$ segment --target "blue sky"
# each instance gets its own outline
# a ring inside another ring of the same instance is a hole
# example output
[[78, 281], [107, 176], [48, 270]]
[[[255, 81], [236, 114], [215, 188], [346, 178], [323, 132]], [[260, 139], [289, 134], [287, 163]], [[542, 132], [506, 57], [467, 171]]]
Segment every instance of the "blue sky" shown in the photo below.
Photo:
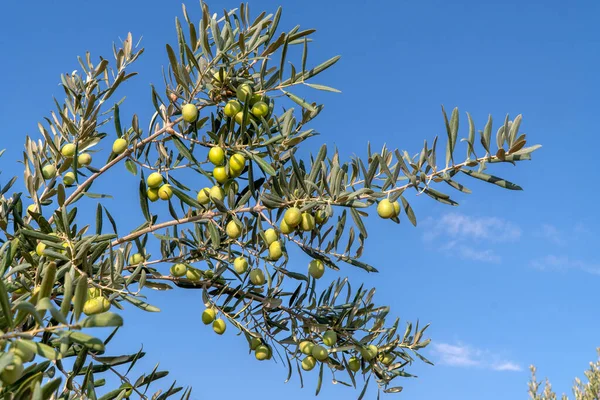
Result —
[[[339, 148], [342, 156], [365, 155], [368, 140], [376, 149], [386, 144], [413, 152], [436, 135], [445, 136], [439, 105], [470, 112], [481, 130], [489, 112], [497, 120], [523, 113], [522, 129], [532, 143], [544, 144], [531, 162], [493, 168], [495, 173], [525, 187], [523, 192], [510, 192], [475, 181], [461, 180], [475, 193], [455, 196], [461, 207], [450, 208], [423, 197], [409, 197], [419, 220], [418, 228], [372, 220], [365, 260], [377, 266], [382, 273], [371, 276], [348, 267], [327, 277], [347, 276], [377, 288], [377, 302], [389, 304], [402, 320], [432, 322], [428, 332], [434, 343], [424, 353], [437, 364], [433, 367], [418, 363], [410, 370], [420, 378], [397, 382], [405, 387], [404, 398], [459, 400], [525, 398], [529, 364], [537, 365], [541, 377], [549, 376], [557, 392], [568, 392], [574, 377], [581, 374], [595, 355], [600, 329], [595, 295], [600, 279], [600, 261], [597, 254], [600, 214], [597, 210], [596, 150], [600, 144], [597, 120], [600, 54], [599, 3], [594, 1], [517, 0], [489, 1], [309, 1], [285, 3], [282, 25], [318, 29], [310, 55], [313, 64], [340, 53], [342, 61], [318, 81], [342, 90], [342, 95], [314, 93], [312, 99], [327, 105], [313, 126], [323, 134], [308, 145], [314, 151], [324, 141]], [[181, 15], [180, 2], [145, 0], [90, 2], [67, 0], [59, 2], [5, 3], [0, 20], [0, 74], [4, 96], [0, 100], [0, 121], [7, 153], [1, 158], [2, 182], [22, 173], [17, 163], [26, 134], [38, 137], [36, 123], [53, 108], [52, 96], [60, 96], [59, 75], [79, 68], [75, 57], [89, 50], [95, 56], [111, 56], [111, 43], [132, 31], [135, 37], [142, 35], [146, 52], [136, 67], [141, 74], [122, 91], [129, 96], [123, 112], [148, 117], [152, 111], [149, 83], [161, 83], [160, 67], [168, 63], [163, 44], [175, 42], [174, 18]], [[219, 338], [200, 325], [201, 295], [180, 290], [151, 297], [164, 311], [156, 316], [127, 311], [126, 325], [114, 351], [133, 351], [143, 345], [148, 354], [144, 366], [158, 362], [183, 384], [195, 384], [195, 398], [210, 398], [219, 392], [226, 398], [299, 399], [314, 395], [315, 380], [304, 381], [309, 388], [301, 390], [297, 378], [284, 385], [287, 370], [279, 364], [257, 362], [247, 353], [245, 342], [230, 332]], [[137, 226], [143, 217], [136, 209], [136, 180], [121, 170], [97, 187], [119, 192], [119, 200], [107, 205], [128, 226]], [[320, 396], [325, 399], [352, 398], [359, 393], [327, 383]], [[262, 0], [250, 4], [255, 16], [261, 10], [275, 11], [279, 2]], [[222, 1], [208, 3], [214, 11], [239, 5]], [[197, 2], [187, 2], [188, 9], [198, 18]]]

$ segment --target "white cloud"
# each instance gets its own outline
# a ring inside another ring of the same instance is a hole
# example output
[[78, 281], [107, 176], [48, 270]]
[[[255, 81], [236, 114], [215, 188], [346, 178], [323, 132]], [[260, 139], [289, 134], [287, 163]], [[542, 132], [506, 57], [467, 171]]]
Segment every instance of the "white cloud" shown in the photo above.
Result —
[[454, 345], [446, 343], [433, 343], [432, 345], [434, 354], [438, 357], [438, 364], [454, 367], [477, 368], [489, 369], [496, 371], [522, 371], [522, 367], [514, 362], [506, 360], [488, 350], [477, 349], [467, 345], [461, 344]]
[[521, 229], [507, 220], [495, 217], [474, 217], [458, 213], [448, 213], [443, 216], [432, 224], [433, 225], [423, 237], [427, 240], [432, 240], [441, 235], [445, 235], [450, 237], [455, 240], [471, 239], [480, 240], [486, 240], [496, 242], [511, 242], [515, 241], [521, 237]]
[[507, 220], [495, 217], [474, 217], [458, 213], [448, 213], [438, 219], [428, 218], [425, 223], [426, 230], [422, 238], [427, 242], [444, 242], [438, 247], [451, 255], [478, 262], [493, 263], [501, 263], [501, 257], [492, 249], [482, 247], [481, 241], [495, 244], [503, 242], [513, 242], [519, 239], [522, 233], [520, 228]]
[[548, 224], [543, 224], [540, 231], [538, 235], [547, 240], [555, 244], [562, 245], [566, 243], [561, 233], [555, 226]]
[[465, 367], [466, 366], [480, 366], [480, 361], [476, 359], [479, 355], [477, 350], [470, 349], [466, 346], [446, 344], [447, 343], [434, 343], [433, 346], [434, 351], [438, 356], [440, 358], [439, 363], [444, 365]]
[[503, 363], [492, 366], [492, 370], [493, 369], [497, 371], [522, 371], [522, 367], [512, 362], [503, 362]]
[[495, 263], [499, 263], [501, 260], [500, 256], [496, 254], [493, 250], [488, 249], [484, 250], [479, 250], [469, 247], [465, 246], [461, 246], [459, 249], [461, 257], [466, 259], [470, 259], [475, 261]]
[[600, 275], [600, 264], [591, 263], [580, 260], [571, 259], [567, 256], [548, 255], [538, 259], [533, 260], [529, 263], [532, 267], [543, 271], [559, 271], [564, 272], [568, 270], [577, 270], [591, 274]]

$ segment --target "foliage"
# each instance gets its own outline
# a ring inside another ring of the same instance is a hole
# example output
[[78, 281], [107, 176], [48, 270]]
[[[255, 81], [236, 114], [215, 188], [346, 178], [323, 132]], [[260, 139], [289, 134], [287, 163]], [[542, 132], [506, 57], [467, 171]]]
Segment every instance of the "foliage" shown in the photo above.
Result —
[[[417, 222], [407, 196], [412, 190], [445, 204], [458, 205], [450, 196], [431, 186], [444, 182], [450, 189], [471, 193], [457, 178], [462, 175], [517, 191], [521, 187], [485, 172], [489, 165], [527, 160], [539, 146], [526, 147], [526, 136], [519, 132], [522, 117], [506, 118], [496, 132], [496, 150], [492, 149], [492, 118], [479, 133], [469, 113], [465, 160], [458, 162], [459, 111], [455, 109], [448, 115], [442, 110], [447, 136], [444, 167], [437, 167], [438, 138], [415, 155], [385, 147], [345, 162], [325, 145], [308, 159], [298, 158], [297, 149], [318, 132], [308, 126], [324, 107], [299, 96], [300, 88], [337, 91], [313, 80], [339, 60], [337, 56], [311, 67], [307, 55], [313, 29], [277, 33], [282, 8], [273, 15], [262, 13], [251, 19], [248, 4], [218, 17], [203, 3], [200, 23], [193, 24], [184, 6], [184, 21], [176, 20], [178, 46], [165, 46], [169, 61], [162, 90], [152, 86], [153, 115], [145, 132], [136, 114], [126, 123], [114, 94], [119, 87], [137, 74], [129, 69], [142, 53], [130, 35], [113, 51], [114, 61], [103, 58], [94, 63], [90, 54], [79, 60], [81, 71], [60, 76], [65, 98], [39, 126], [42, 139], [26, 138], [23, 157], [25, 193], [7, 194], [16, 178], [1, 187], [0, 216], [3, 244], [0, 250], [0, 338], [4, 352], [0, 355], [1, 394], [8, 398], [123, 398], [130, 395], [149, 396], [151, 384], [168, 374], [158, 368], [136, 377], [133, 368], [144, 352], [113, 356], [107, 352], [123, 321], [118, 311], [129, 305], [151, 313], [160, 310], [146, 301], [147, 290], [201, 289], [206, 309], [201, 318], [221, 335], [229, 328], [241, 332], [258, 359], [279, 358], [288, 368], [288, 381], [295, 372], [302, 380], [309, 370], [317, 367], [317, 395], [328, 370], [336, 383], [361, 387], [361, 399], [372, 379], [384, 393], [401, 392], [395, 378], [412, 376], [406, 369], [416, 358], [429, 363], [419, 352], [431, 341], [424, 336], [427, 326], [389, 319], [390, 307], [374, 303], [375, 289], [352, 286], [348, 279], [336, 279], [319, 292], [315, 282], [329, 271], [352, 265], [371, 273], [378, 270], [361, 260], [368, 233], [363, 222], [372, 210], [398, 224], [404, 216], [415, 226]], [[93, 193], [94, 184], [109, 170], [123, 167], [140, 179], [135, 192], [145, 221], [126, 234], [106, 202], [112, 193]], [[151, 398], [190, 397], [191, 390], [172, 385]], [[290, 261], [293, 247], [311, 257], [310, 269]], [[103, 388], [107, 371], [115, 374], [125, 387]], [[79, 210], [95, 207], [95, 221], [88, 221]], [[112, 327], [112, 333], [104, 338], [95, 327]], [[299, 48], [300, 60], [290, 59], [293, 48]]]
[[[590, 368], [584, 373], [587, 383], [578, 378], [575, 379], [575, 383], [572, 389], [575, 400], [595, 400], [600, 398], [600, 347], [597, 350], [599, 356], [599, 360], [595, 362], [590, 362]], [[529, 397], [533, 400], [556, 400], [558, 395], [553, 391], [550, 382], [546, 379], [542, 387], [542, 382], [537, 381], [536, 376], [536, 367], [530, 366], [532, 377], [529, 383]], [[560, 400], [568, 400], [568, 396], [564, 393]]]

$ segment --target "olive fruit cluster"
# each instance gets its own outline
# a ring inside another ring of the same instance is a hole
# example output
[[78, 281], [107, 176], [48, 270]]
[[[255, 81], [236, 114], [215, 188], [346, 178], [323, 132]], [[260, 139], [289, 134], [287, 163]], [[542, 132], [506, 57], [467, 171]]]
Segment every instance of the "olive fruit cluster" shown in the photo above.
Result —
[[240, 176], [243, 172], [246, 166], [246, 158], [241, 154], [237, 153], [232, 155], [226, 165], [225, 160], [225, 152], [221, 146], [214, 146], [209, 151], [208, 156], [209, 160], [214, 166], [212, 174], [216, 181], [220, 184], [224, 184], [231, 180]]
[[400, 212], [400, 206], [398, 201], [391, 202], [389, 199], [382, 199], [377, 206], [377, 212], [380, 217], [384, 219], [388, 219], [398, 217]]
[[155, 202], [159, 199], [164, 200], [169, 200], [173, 196], [173, 192], [170, 184], [164, 183], [164, 179], [162, 175], [158, 172], [154, 172], [147, 176], [146, 183], [148, 188], [146, 193], [148, 198], [151, 202]]
[[323, 346], [334, 347], [336, 345], [338, 338], [337, 333], [333, 330], [327, 330], [322, 337], [322, 342], [324, 346], [317, 344], [307, 340], [303, 341], [299, 344], [299, 348], [300, 352], [306, 355], [301, 364], [302, 368], [306, 371], [312, 370], [316, 366], [317, 361], [324, 362], [329, 358], [329, 351]]
[[[63, 145], [60, 151], [65, 160], [64, 163], [70, 165], [75, 157], [77, 146], [73, 143], [68, 143]], [[45, 180], [49, 180], [55, 178], [57, 173], [57, 169], [55, 165], [51, 164], [48, 164], [42, 167], [42, 176]], [[83, 167], [90, 165], [92, 161], [92, 156], [88, 153], [80, 153], [77, 157], [77, 162], [78, 166]], [[76, 180], [75, 172], [69, 171], [63, 177], [63, 182], [66, 186], [70, 186], [74, 184]]]
[[[265, 118], [269, 115], [270, 110], [266, 96], [255, 93], [251, 85], [247, 83], [242, 83], [236, 87], [236, 99], [232, 99], [227, 102], [223, 111], [226, 116], [234, 119], [238, 125], [248, 125], [253, 117], [258, 124], [261, 118]], [[248, 103], [248, 113], [244, 114], [244, 108], [243, 103]]]
[[[77, 146], [73, 143], [68, 143], [63, 145], [61, 149], [61, 155], [70, 163], [74, 157], [76, 153]], [[77, 164], [80, 166], [86, 166], [90, 165], [92, 160], [92, 156], [88, 153], [80, 153], [77, 157]]]
[[272, 347], [267, 344], [260, 338], [253, 337], [250, 342], [250, 348], [255, 354], [255, 358], [260, 361], [266, 360], [270, 360], [272, 357]]
[[[170, 268], [170, 273], [173, 277], [178, 278], [182, 278], [184, 277], [188, 280], [192, 282], [197, 282], [203, 279], [203, 278], [209, 280], [214, 278], [214, 272], [210, 269], [202, 270], [195, 268], [183, 263], [173, 264]], [[219, 277], [217, 280], [219, 282], [224, 283], [224, 279]]]
[[[309, 340], [305, 340], [299, 343], [298, 350], [307, 357], [302, 360], [301, 367], [306, 371], [310, 371], [316, 366], [317, 362], [325, 362], [329, 357], [329, 352], [326, 347], [335, 347], [338, 341], [338, 335], [336, 331], [332, 330], [328, 330], [321, 336], [322, 345]], [[359, 354], [351, 357], [348, 361], [348, 369], [355, 373], [359, 371], [361, 367], [361, 359], [367, 362], [371, 362], [377, 360], [386, 366], [391, 365], [395, 359], [395, 355], [391, 353], [386, 353], [380, 352], [378, 347], [374, 345], [369, 345], [359, 349]]]
[[264, 231], [263, 240], [265, 245], [268, 250], [268, 259], [271, 261], [278, 261], [283, 255], [283, 249], [281, 240], [280, 240], [278, 232], [274, 228], [270, 228]]
[[296, 230], [303, 231], [310, 231], [314, 230], [317, 224], [321, 225], [327, 222], [328, 217], [325, 210], [317, 210], [314, 215], [310, 212], [306, 211], [302, 212], [298, 207], [289, 207], [286, 211], [282, 220], [280, 223], [280, 229], [283, 234], [290, 234]]
[[[33, 361], [35, 357], [35, 353], [34, 346], [29, 342], [17, 339], [11, 343], [8, 353], [12, 353], [12, 361], [4, 367], [3, 371], [0, 374], [0, 379], [4, 384], [9, 385], [13, 384], [19, 380], [22, 376], [24, 371], [24, 364]], [[6, 344], [4, 341], [0, 346], [0, 350], [3, 350]], [[1, 331], [0, 334], [4, 334]]]
[[109, 300], [102, 296], [101, 292], [99, 288], [94, 287], [88, 289], [88, 295], [83, 307], [83, 313], [88, 316], [102, 313], [107, 311], [111, 308], [111, 304]]
[[216, 318], [218, 313], [212, 308], [208, 308], [203, 311], [202, 316], [202, 322], [206, 325], [212, 324], [213, 331], [219, 335], [222, 335], [226, 330], [226, 324], [224, 320], [220, 318]]

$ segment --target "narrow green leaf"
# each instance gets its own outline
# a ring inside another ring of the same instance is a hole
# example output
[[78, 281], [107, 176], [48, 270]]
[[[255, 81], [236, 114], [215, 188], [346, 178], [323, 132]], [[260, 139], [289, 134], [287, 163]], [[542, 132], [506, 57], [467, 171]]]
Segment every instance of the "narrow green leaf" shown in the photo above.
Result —
[[328, 86], [317, 84], [309, 83], [305, 83], [306, 85], [310, 87], [318, 90], [332, 92], [337, 93], [341, 93], [341, 91], [337, 89]]
[[[13, 319], [9, 300], [8, 295], [6, 288], [2, 279], [0, 279], [0, 305], [3, 314], [8, 325], [10, 329], [13, 329]], [[5, 256], [8, 257], [8, 255]]]
[[495, 177], [497, 176], [489, 175], [484, 173], [466, 169], [461, 169], [462, 172], [470, 176], [496, 185], [510, 190], [524, 190], [520, 186], [501, 178]]
[[265, 160], [258, 155], [253, 153], [245, 153], [247, 154], [256, 162], [264, 173], [271, 176], [275, 176], [276, 172], [274, 168]]
[[81, 326], [85, 328], [92, 327], [117, 327], [123, 325], [123, 318], [118, 314], [110, 312], [106, 312], [94, 315], [87, 317], [80, 322]]
[[313, 105], [309, 103], [305, 100], [299, 97], [298, 96], [284, 90], [282, 90], [286, 96], [287, 96], [293, 101], [302, 107], [310, 111], [315, 112], [318, 110]]

